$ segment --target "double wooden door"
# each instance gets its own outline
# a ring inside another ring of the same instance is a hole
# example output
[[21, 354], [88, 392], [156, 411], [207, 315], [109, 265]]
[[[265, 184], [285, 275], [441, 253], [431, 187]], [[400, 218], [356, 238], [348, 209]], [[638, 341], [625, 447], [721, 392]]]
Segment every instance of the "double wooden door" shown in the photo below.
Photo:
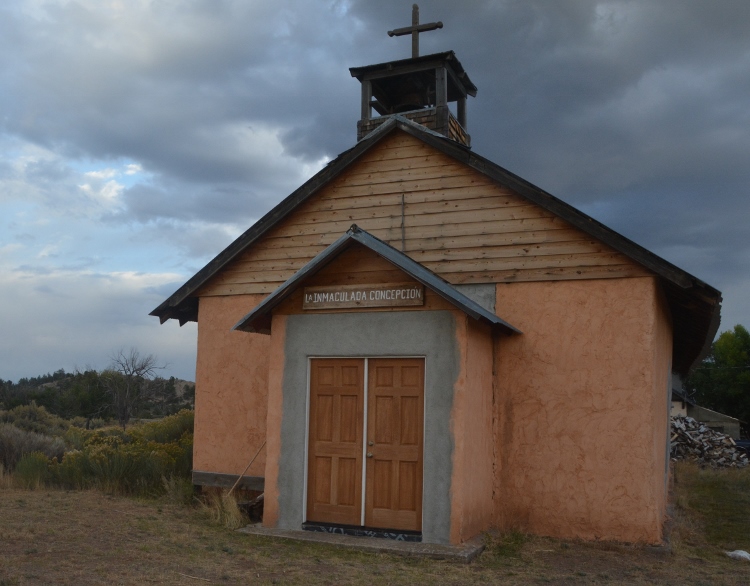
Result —
[[421, 531], [422, 505], [424, 384], [424, 358], [384, 359], [311, 359], [308, 458], [307, 521], [398, 530]]

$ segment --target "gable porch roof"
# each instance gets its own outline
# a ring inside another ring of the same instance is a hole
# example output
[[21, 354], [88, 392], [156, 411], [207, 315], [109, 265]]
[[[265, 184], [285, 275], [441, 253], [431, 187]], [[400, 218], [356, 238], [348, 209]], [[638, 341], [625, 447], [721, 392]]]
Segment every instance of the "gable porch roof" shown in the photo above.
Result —
[[508, 334], [521, 332], [462, 293], [449, 283], [410, 257], [353, 224], [347, 232], [309, 262], [237, 323], [232, 329], [250, 332], [271, 334], [271, 317], [272, 311], [302, 285], [306, 279], [312, 276], [335, 259], [340, 254], [356, 242], [377, 254], [397, 267], [410, 277], [419, 282], [474, 319], [491, 326], [492, 328]]

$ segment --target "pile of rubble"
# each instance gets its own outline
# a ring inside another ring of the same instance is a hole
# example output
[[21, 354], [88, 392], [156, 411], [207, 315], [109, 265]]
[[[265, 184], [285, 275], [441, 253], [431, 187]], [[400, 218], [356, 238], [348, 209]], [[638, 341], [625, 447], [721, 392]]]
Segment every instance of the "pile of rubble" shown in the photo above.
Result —
[[677, 416], [672, 418], [671, 429], [671, 459], [676, 460], [691, 460], [702, 466], [708, 466], [716, 468], [741, 468], [749, 465], [748, 457], [743, 450], [737, 448], [733, 439], [726, 435], [712, 430], [701, 423], [690, 417]]

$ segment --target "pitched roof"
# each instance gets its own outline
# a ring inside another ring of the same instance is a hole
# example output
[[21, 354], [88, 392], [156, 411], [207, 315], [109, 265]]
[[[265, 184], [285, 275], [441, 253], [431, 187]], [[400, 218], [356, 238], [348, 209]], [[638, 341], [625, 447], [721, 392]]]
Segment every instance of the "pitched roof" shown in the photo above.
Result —
[[719, 326], [721, 293], [704, 282], [616, 232], [554, 196], [456, 142], [398, 115], [394, 115], [350, 149], [340, 155], [276, 206], [220, 253], [150, 314], [159, 317], [162, 323], [169, 319], [178, 319], [181, 325], [188, 321], [197, 321], [198, 303], [194, 294], [216, 274], [261, 238], [287, 216], [335, 178], [392, 132], [399, 130], [418, 139], [512, 190], [529, 201], [551, 212], [577, 228], [620, 252], [661, 278], [672, 315], [674, 336], [673, 370], [684, 375], [706, 355]]
[[319, 271], [355, 242], [371, 250], [400, 269], [415, 280], [421, 283], [474, 319], [505, 333], [520, 333], [520, 331], [460, 292], [455, 287], [403, 253], [353, 224], [347, 232], [315, 257], [238, 322], [232, 329], [258, 333], [271, 334], [271, 311], [291, 295], [305, 280]]

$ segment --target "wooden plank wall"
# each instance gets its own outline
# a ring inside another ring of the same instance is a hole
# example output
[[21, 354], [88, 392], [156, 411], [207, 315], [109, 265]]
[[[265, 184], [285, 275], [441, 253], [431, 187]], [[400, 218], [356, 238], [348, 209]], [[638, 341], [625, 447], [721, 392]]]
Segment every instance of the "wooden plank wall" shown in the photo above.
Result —
[[398, 132], [386, 138], [335, 180], [312, 197], [197, 292], [200, 296], [257, 293], [270, 293], [348, 229], [354, 223], [398, 249], [402, 250], [402, 220], [404, 252], [453, 284], [631, 277], [649, 275], [648, 271], [622, 254], [597, 241], [554, 215], [409, 135]]

